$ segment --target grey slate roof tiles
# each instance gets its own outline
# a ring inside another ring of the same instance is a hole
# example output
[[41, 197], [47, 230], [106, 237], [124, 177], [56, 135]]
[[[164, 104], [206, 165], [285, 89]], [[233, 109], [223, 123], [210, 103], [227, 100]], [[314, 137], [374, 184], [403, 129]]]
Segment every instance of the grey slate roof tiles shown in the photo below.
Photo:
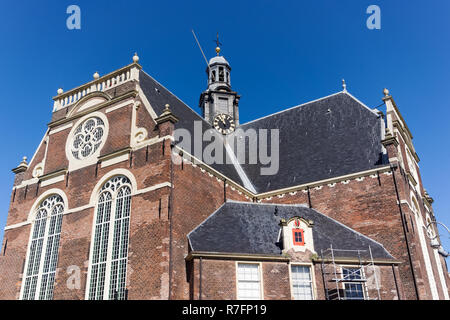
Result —
[[[254, 187], [257, 193], [261, 193], [288, 187], [376, 168], [387, 163], [387, 159], [382, 152], [382, 120], [375, 112], [369, 109], [348, 93], [341, 92], [336, 94], [292, 108], [243, 124], [237, 127], [244, 130], [278, 129], [280, 138], [279, 149], [279, 172], [275, 175], [260, 175], [262, 164], [241, 164], [242, 169]], [[193, 140], [194, 126], [194, 121], [200, 121], [204, 132], [208, 130], [215, 130], [203, 118], [146, 73], [140, 70], [140, 84], [143, 91], [157, 115], [161, 114], [166, 103], [170, 104], [173, 114], [180, 118], [175, 128], [184, 128], [191, 132]], [[235, 167], [231, 164], [227, 164], [224, 157], [223, 164], [211, 164], [213, 168], [238, 183], [244, 185]], [[248, 155], [248, 143], [245, 149]], [[203, 142], [204, 149], [208, 142]], [[247, 107], [241, 104], [241, 109]]]
[[[370, 246], [374, 259], [394, 259], [381, 244], [316, 211], [303, 205], [290, 205], [262, 204], [243, 202], [228, 201], [209, 217], [188, 234], [188, 238], [193, 251], [227, 253], [281, 255], [283, 247], [278, 238], [280, 230], [279, 222], [283, 218], [287, 220], [293, 217], [301, 217], [314, 222], [312, 228], [315, 251], [320, 255], [321, 249], [326, 250], [332, 245], [334, 249], [367, 250], [361, 254], [361, 258], [369, 258], [369, 246]], [[357, 252], [337, 252], [337, 256], [355, 258], [357, 257]]]

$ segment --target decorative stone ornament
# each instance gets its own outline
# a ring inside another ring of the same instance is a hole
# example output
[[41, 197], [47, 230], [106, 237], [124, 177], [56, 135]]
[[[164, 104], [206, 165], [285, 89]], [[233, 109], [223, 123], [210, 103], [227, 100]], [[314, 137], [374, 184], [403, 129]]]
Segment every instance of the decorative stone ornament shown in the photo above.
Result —
[[172, 121], [170, 122], [174, 123], [178, 122], [178, 118], [174, 115], [173, 114], [170, 109], [170, 105], [168, 104], [166, 104], [163, 113], [156, 119], [154, 120], [156, 121], [158, 125], [162, 123], [168, 121]]
[[133, 61], [134, 63], [138, 63], [139, 59], [139, 57], [136, 52], [133, 57]]
[[100, 76], [98, 72], [95, 72], [93, 76], [95, 80], [99, 79]]
[[15, 174], [26, 171], [28, 168], [27, 158], [25, 155], [22, 160], [18, 166], [19, 167], [17, 167], [11, 170], [15, 173]]
[[63, 89], [61, 88], [60, 87], [57, 91], [57, 94], [60, 95], [63, 93]]

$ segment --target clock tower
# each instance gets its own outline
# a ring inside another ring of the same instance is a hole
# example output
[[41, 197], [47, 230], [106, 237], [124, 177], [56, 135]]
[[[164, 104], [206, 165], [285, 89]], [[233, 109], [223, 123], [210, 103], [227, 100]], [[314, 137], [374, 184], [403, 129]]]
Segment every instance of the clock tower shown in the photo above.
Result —
[[202, 117], [212, 125], [218, 121], [221, 123], [226, 119], [230, 120], [237, 126], [239, 123], [239, 113], [238, 104], [240, 96], [236, 92], [232, 91], [230, 77], [231, 67], [225, 58], [219, 55], [220, 51], [219, 42], [216, 50], [217, 56], [210, 59], [206, 71], [208, 78], [208, 88], [201, 94], [200, 98], [199, 105], [202, 110]]

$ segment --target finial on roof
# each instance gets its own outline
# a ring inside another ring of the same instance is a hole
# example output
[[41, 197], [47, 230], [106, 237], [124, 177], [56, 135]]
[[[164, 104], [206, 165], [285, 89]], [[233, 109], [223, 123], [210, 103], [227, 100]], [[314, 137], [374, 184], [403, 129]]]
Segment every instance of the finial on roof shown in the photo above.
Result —
[[98, 72], [95, 72], [93, 76], [96, 81], [99, 77], [100, 77]]
[[138, 63], [139, 59], [139, 57], [135, 51], [135, 53], [133, 57], [133, 61], [134, 63]]
[[62, 88], [58, 88], [57, 93], [59, 95], [63, 93], [63, 89]]
[[169, 104], [165, 104], [165, 107], [162, 113], [159, 117], [155, 119], [158, 125], [161, 123], [168, 121], [172, 121], [170, 122], [175, 123], [179, 120], [178, 119], [174, 114], [173, 116], [171, 109], [170, 111], [170, 106]]
[[389, 90], [386, 88], [384, 88], [383, 93], [385, 97], [389, 96]]
[[16, 174], [26, 171], [28, 168], [27, 158], [25, 155], [22, 160], [18, 166], [17, 168], [12, 169], [12, 171]]
[[347, 92], [345, 80], [343, 78], [342, 81], [343, 92]]
[[219, 41], [219, 33], [217, 33], [216, 40], [213, 41], [216, 42], [216, 48], [215, 50], [217, 54], [218, 57], [220, 52], [221, 51], [220, 46], [221, 45], [222, 45]]

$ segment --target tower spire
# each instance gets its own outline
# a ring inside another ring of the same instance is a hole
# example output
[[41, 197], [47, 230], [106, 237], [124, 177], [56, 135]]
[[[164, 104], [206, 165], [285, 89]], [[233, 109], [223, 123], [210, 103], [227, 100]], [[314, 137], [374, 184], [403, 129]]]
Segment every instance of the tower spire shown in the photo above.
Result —
[[212, 40], [216, 43], [216, 48], [215, 50], [217, 54], [218, 57], [221, 50], [220, 45], [221, 47], [222, 43], [220, 43], [219, 38], [219, 33], [217, 32], [216, 40]]

